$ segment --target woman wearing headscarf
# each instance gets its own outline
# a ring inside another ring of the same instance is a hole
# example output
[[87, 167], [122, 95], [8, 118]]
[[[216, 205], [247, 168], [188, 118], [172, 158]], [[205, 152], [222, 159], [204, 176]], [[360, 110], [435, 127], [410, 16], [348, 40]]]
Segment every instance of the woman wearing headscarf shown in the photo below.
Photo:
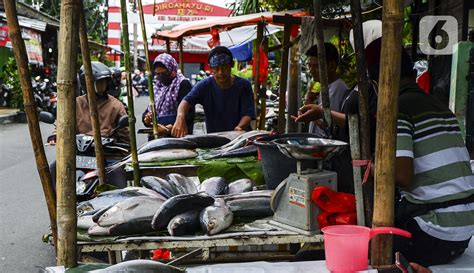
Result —
[[[184, 77], [182, 73], [178, 71], [178, 64], [172, 56], [166, 53], [163, 53], [156, 57], [153, 63], [153, 68], [156, 80], [153, 87], [155, 107], [157, 122], [162, 125], [170, 128], [174, 123], [176, 119], [178, 105], [184, 97], [188, 94], [192, 87], [190, 81]], [[148, 107], [142, 117], [143, 124], [148, 127], [152, 127], [152, 112], [150, 107]], [[194, 109], [190, 109], [189, 116], [186, 121], [187, 125], [191, 129], [190, 133], [192, 133], [194, 114]]]

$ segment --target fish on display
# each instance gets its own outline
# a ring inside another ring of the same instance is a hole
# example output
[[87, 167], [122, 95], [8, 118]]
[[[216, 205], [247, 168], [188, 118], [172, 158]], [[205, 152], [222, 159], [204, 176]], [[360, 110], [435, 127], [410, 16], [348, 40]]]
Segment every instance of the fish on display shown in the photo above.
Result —
[[173, 186], [174, 185], [171, 185], [169, 181], [158, 177], [152, 176], [145, 176], [141, 178], [140, 183], [143, 186], [149, 189], [156, 191], [167, 199], [171, 198], [173, 196], [178, 194]]
[[198, 190], [200, 192], [205, 192], [211, 196], [224, 195], [228, 193], [228, 184], [226, 180], [224, 178], [220, 177], [212, 177], [205, 180], [199, 185]]
[[212, 150], [211, 153], [219, 154], [240, 148], [245, 146], [250, 142], [255, 139], [262, 136], [267, 136], [271, 133], [268, 131], [251, 131], [243, 134], [236, 138], [232, 141], [227, 144], [220, 147]]
[[93, 218], [93, 215], [91, 214], [85, 214], [87, 215], [82, 215], [77, 218], [77, 228], [82, 229], [88, 229], [95, 224], [92, 218]]
[[232, 150], [224, 152], [223, 153], [210, 156], [207, 156], [207, 159], [216, 158], [223, 158], [238, 157], [255, 156], [259, 153], [258, 152], [257, 146], [256, 146], [252, 144], [246, 146]]
[[172, 218], [167, 227], [167, 229], [171, 236], [193, 235], [197, 231], [200, 229], [200, 223], [199, 216], [201, 212], [201, 209], [197, 209], [180, 214]]
[[225, 199], [223, 200], [227, 201], [234, 200], [238, 199], [255, 198], [261, 197], [264, 198], [269, 198], [269, 200], [272, 196], [274, 191], [272, 190], [258, 190], [256, 191], [252, 191], [235, 194], [230, 194], [222, 196], [219, 196]]
[[229, 191], [228, 189], [228, 194], [235, 194], [252, 191], [252, 190], [255, 185], [255, 184], [252, 180], [245, 178], [241, 179], [240, 179], [233, 182], [228, 185]]
[[110, 227], [101, 227], [95, 223], [90, 227], [89, 228], [87, 232], [89, 235], [96, 236], [103, 236], [110, 235], [109, 233]]
[[140, 218], [134, 219], [129, 221], [103, 227], [98, 225], [97, 223], [93, 223], [95, 224], [89, 228], [87, 233], [92, 236], [105, 236], [112, 235], [110, 236], [128, 235], [143, 234], [153, 232], [153, 230], [151, 227], [151, 218], [149, 217], [147, 218]]
[[164, 202], [162, 206], [158, 209], [153, 217], [152, 223], [151, 227], [155, 230], [159, 230], [163, 229], [167, 227], [171, 219], [177, 215], [189, 211], [198, 209], [202, 209], [214, 203], [214, 198], [205, 193], [195, 193], [197, 194], [192, 194], [176, 195]]
[[231, 200], [226, 201], [227, 204], [236, 217], [262, 218], [272, 216], [273, 212], [270, 206], [270, 197], [249, 197], [247, 198], [243, 198]]
[[232, 141], [246, 132], [242, 131], [238, 131], [232, 130], [234, 131], [227, 131], [217, 132], [209, 133], [206, 135], [211, 135], [223, 137], [227, 138], [231, 141]]
[[142, 218], [147, 218], [152, 219], [154, 214], [162, 205], [166, 201], [154, 197], [142, 196], [130, 198], [115, 204], [100, 216], [97, 222], [98, 225], [103, 227], [126, 222]]
[[189, 140], [182, 138], [159, 138], [150, 141], [141, 146], [137, 151], [137, 154], [143, 154], [152, 151], [168, 149], [187, 149], [192, 150], [197, 148], [197, 144]]
[[156, 192], [152, 190], [141, 187], [126, 187], [128, 188], [114, 190], [101, 193], [96, 197], [92, 199], [82, 202], [77, 205], [77, 215], [81, 215], [87, 212], [100, 210], [105, 207], [107, 207], [131, 197], [140, 196], [151, 196], [159, 198], [161, 196]]
[[105, 213], [108, 209], [112, 207], [113, 205], [109, 206], [108, 206], [96, 211], [95, 212], [93, 215], [92, 219], [94, 223], [98, 223], [97, 222], [101, 215]]
[[233, 219], [233, 213], [224, 200], [219, 198], [215, 202], [213, 205], [207, 207], [201, 211], [200, 216], [200, 220], [201, 226], [204, 232], [208, 235], [214, 235], [229, 227], [232, 223]]
[[195, 184], [192, 180], [187, 177], [180, 174], [175, 173], [171, 173], [166, 176], [166, 180], [170, 182], [175, 188], [177, 190], [178, 194], [190, 194], [197, 193], [197, 188]]
[[[187, 149], [167, 149], [163, 150], [152, 151], [138, 155], [138, 162], [160, 162], [177, 160], [194, 158], [198, 155], [196, 151]], [[131, 162], [131, 160], [127, 160], [125, 163]]]
[[183, 139], [196, 143], [197, 148], [206, 149], [216, 148], [226, 144], [232, 141], [228, 138], [223, 136], [207, 134], [205, 135], [186, 135]]
[[157, 273], [182, 273], [186, 271], [170, 265], [164, 264], [156, 261], [141, 259], [138, 260], [132, 260], [116, 264], [106, 268], [89, 271], [87, 272], [96, 273], [111, 273], [124, 272], [122, 273], [131, 272]]

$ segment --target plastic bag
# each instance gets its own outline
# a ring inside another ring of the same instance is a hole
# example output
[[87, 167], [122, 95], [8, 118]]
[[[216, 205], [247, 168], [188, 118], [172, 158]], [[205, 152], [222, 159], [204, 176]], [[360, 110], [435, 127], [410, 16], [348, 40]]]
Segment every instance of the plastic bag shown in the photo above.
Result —
[[321, 211], [318, 215], [317, 220], [320, 228], [327, 226], [334, 225], [353, 224], [357, 224], [357, 220], [355, 200], [355, 196], [352, 194], [337, 192], [325, 186], [315, 187], [312, 193], [311, 200], [319, 207]]

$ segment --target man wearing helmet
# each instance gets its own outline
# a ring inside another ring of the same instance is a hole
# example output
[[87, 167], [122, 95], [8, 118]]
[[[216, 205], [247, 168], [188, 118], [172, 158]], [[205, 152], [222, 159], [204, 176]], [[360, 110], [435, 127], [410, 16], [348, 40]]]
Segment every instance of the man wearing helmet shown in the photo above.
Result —
[[[112, 74], [109, 68], [101, 62], [91, 62], [94, 84], [100, 126], [101, 136], [114, 138], [118, 143], [129, 143], [129, 133], [127, 127], [119, 129], [112, 135], [110, 135], [111, 131], [116, 127], [120, 117], [127, 114], [124, 105], [117, 99], [107, 94], [108, 82], [112, 80]], [[88, 102], [87, 95], [83, 95], [76, 98], [76, 129], [78, 133], [93, 135]], [[82, 66], [79, 72], [79, 76], [81, 83], [81, 87], [85, 89], [85, 76], [84, 67]]]

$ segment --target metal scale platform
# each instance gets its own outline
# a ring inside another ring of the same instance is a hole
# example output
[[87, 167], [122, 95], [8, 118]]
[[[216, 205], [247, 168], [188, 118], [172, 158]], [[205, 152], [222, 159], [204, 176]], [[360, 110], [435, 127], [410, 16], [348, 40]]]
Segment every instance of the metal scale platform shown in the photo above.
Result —
[[[329, 160], [340, 153], [345, 147], [347, 143], [341, 141], [309, 137], [290, 137], [275, 140], [274, 142], [282, 153], [289, 157], [297, 160], [297, 173], [292, 173], [276, 188], [271, 201], [272, 208], [275, 213], [270, 223], [277, 226], [306, 235], [311, 236], [319, 233], [320, 229], [317, 221], [317, 217], [320, 211], [318, 207], [311, 200], [311, 195], [315, 187], [320, 186], [326, 186], [337, 191], [337, 175], [335, 172], [324, 170], [322, 166], [324, 160]], [[313, 169], [301, 170], [301, 160], [316, 160], [317, 169]]]

